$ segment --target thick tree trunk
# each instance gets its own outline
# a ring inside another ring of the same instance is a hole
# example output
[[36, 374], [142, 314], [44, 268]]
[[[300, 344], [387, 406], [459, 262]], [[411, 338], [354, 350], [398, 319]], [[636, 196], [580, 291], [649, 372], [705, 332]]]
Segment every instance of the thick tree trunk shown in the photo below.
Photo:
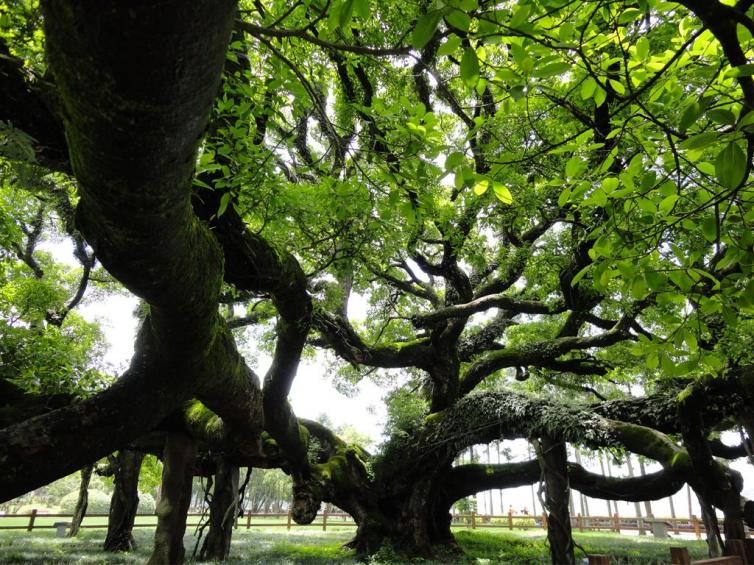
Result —
[[104, 551], [130, 551], [137, 548], [132, 534], [133, 526], [138, 507], [138, 483], [141, 467], [145, 453], [123, 448], [118, 454], [115, 460], [114, 477], [115, 484], [110, 507], [108, 522], [108, 529], [104, 546]]
[[214, 483], [213, 495], [210, 504], [209, 531], [204, 541], [199, 554], [199, 561], [223, 561], [227, 559], [229, 554], [233, 528], [238, 512], [239, 467], [228, 462], [224, 457], [218, 457]]
[[93, 470], [93, 465], [88, 465], [81, 470], [81, 478], [79, 490], [79, 494], [72, 518], [71, 526], [68, 533], [68, 537], [74, 537], [77, 535], [86, 512], [88, 504], [88, 489]]
[[356, 536], [347, 546], [356, 549], [359, 558], [365, 558], [373, 554], [385, 543], [390, 544], [396, 553], [407, 558], [433, 558], [440, 552], [444, 555], [459, 553], [459, 548], [450, 530], [451, 518], [448, 505], [441, 499], [436, 499], [430, 494], [431, 490], [428, 485], [417, 485], [413, 492], [400, 501], [393, 499], [379, 502], [379, 510], [375, 507], [367, 514], [360, 515], [352, 513], [358, 525]]
[[708, 554], [710, 558], [718, 557], [722, 554], [721, 547], [721, 537], [714, 508], [699, 495], [697, 494], [698, 500], [700, 504], [702, 521], [705, 527], [706, 535], [706, 539], [708, 547]]
[[193, 439], [183, 433], [171, 432], [167, 436], [164, 453], [162, 483], [162, 495], [159, 507], [157, 509], [158, 521], [153, 552], [149, 560], [149, 565], [176, 564], [183, 563], [185, 553], [183, 539], [186, 527], [186, 516], [190, 504], [196, 452], [196, 446]]
[[569, 510], [569, 499], [570, 489], [568, 476], [566, 447], [564, 442], [554, 441], [544, 435], [535, 445], [539, 462], [545, 481], [546, 502], [548, 513], [548, 539], [550, 547], [552, 563], [556, 565], [567, 564], [575, 564], [574, 548], [571, 531], [571, 526]]

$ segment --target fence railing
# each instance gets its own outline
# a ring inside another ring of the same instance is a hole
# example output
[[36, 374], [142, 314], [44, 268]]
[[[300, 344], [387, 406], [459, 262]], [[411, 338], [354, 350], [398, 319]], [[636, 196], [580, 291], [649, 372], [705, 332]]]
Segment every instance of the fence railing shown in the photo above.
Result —
[[[671, 532], [676, 534], [687, 533], [694, 534], [698, 540], [706, 532], [703, 522], [695, 516], [688, 518], [622, 517], [616, 514], [612, 516], [583, 516], [579, 514], [571, 517], [572, 528], [581, 532], [600, 531], [614, 532], [631, 531], [660, 534]], [[236, 527], [248, 529], [255, 528], [284, 527], [289, 530], [293, 527], [318, 527], [325, 531], [329, 528], [355, 527], [355, 522], [349, 514], [340, 512], [321, 512], [311, 524], [303, 526], [293, 523], [291, 511], [279, 513], [247, 513], [237, 519]], [[546, 514], [534, 515], [509, 513], [504, 515], [478, 514], [474, 512], [468, 514], [453, 514], [451, 526], [455, 528], [501, 528], [510, 530], [539, 528], [544, 530], [548, 527]], [[59, 529], [68, 527], [72, 518], [70, 514], [43, 513], [35, 509], [27, 514], [10, 514], [0, 515], [0, 530], [10, 530]], [[91, 513], [86, 515], [82, 523], [81, 528], [107, 528], [108, 514]], [[157, 516], [153, 514], [136, 514], [134, 527], [156, 527]], [[201, 522], [202, 513], [192, 512], [187, 515], [187, 528], [196, 527]], [[752, 531], [747, 528], [747, 535], [751, 536]]]
[[[300, 525], [293, 522], [291, 512], [285, 513], [246, 513], [237, 519], [236, 527], [248, 529], [258, 527], [284, 527], [288, 529], [295, 527], [318, 527], [325, 531], [329, 528], [348, 527], [355, 527], [355, 523], [349, 514], [340, 512], [321, 512], [311, 524]], [[30, 532], [36, 529], [55, 529], [70, 525], [72, 514], [46, 513], [33, 509], [30, 513], [20, 514], [0, 514], [0, 530], [26, 530]], [[107, 528], [108, 514], [100, 513], [87, 513], [82, 522], [81, 528]], [[155, 527], [157, 523], [157, 516], [153, 514], [137, 514], [135, 518], [134, 527]], [[187, 516], [187, 528], [199, 526], [203, 514], [199, 512], [189, 512]]]
[[[689, 518], [643, 517], [622, 517], [617, 514], [610, 516], [584, 516], [578, 514], [570, 517], [572, 529], [582, 532], [599, 531], [605, 531], [619, 533], [623, 531], [637, 531], [641, 533], [653, 533], [662, 537], [669, 532], [676, 534], [686, 533], [693, 534], [699, 539], [707, 532], [703, 522], [694, 515]], [[500, 515], [478, 514], [474, 512], [468, 514], [452, 514], [452, 527], [481, 528], [504, 528], [510, 530], [539, 528], [546, 530], [548, 526], [546, 514], [539, 515], [517, 514], [510, 512], [506, 515]], [[747, 537], [752, 537], [752, 530], [746, 527]], [[719, 524], [722, 530], [723, 524], [721, 520]]]

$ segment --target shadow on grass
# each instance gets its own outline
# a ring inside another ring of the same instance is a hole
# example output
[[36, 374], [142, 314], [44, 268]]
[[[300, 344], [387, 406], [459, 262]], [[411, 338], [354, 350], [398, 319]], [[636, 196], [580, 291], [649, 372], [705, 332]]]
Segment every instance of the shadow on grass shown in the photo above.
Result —
[[[89, 564], [100, 563], [112, 564], [143, 563], [148, 559], [153, 537], [152, 528], [135, 530], [137, 550], [131, 553], [107, 554], [101, 549], [105, 534], [105, 530], [87, 530], [75, 539], [56, 538], [53, 531], [25, 532], [0, 532], [0, 563], [22, 563], [35, 565], [83, 563]], [[236, 532], [232, 543], [230, 564], [269, 564], [314, 565], [330, 563], [347, 564], [356, 563], [354, 552], [340, 547], [354, 535], [348, 531], [324, 533], [310, 530], [289, 531], [243, 530]], [[460, 559], [456, 556], [449, 561], [453, 563], [501, 564], [522, 565], [550, 563], [545, 537], [541, 535], [521, 535], [505, 532], [458, 531], [455, 535], [466, 556]], [[680, 545], [688, 547], [692, 559], [700, 559], [706, 555], [706, 545], [702, 542], [683, 540], [661, 540], [606, 534], [575, 534], [575, 540], [587, 553], [609, 554], [613, 565], [634, 565], [669, 563], [669, 546]], [[196, 540], [192, 534], [187, 534], [184, 543], [189, 558]], [[389, 553], [383, 551], [381, 559], [372, 559], [372, 564], [404, 562], [389, 559]], [[585, 555], [577, 550], [577, 563]], [[416, 561], [429, 565], [432, 561]]]

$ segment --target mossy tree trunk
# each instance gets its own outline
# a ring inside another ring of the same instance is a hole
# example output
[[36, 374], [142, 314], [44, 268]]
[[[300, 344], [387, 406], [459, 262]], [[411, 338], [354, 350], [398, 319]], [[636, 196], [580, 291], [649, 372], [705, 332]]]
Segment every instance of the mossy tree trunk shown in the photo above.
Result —
[[182, 539], [185, 533], [187, 513], [190, 505], [196, 453], [196, 442], [191, 438], [182, 432], [168, 432], [164, 451], [161, 499], [157, 509], [158, 520], [153, 551], [149, 561], [149, 565], [176, 564], [183, 563], [185, 551]]
[[68, 537], [73, 537], [77, 536], [79, 530], [87, 509], [88, 503], [88, 489], [93, 471], [93, 465], [88, 465], [80, 471], [81, 475], [79, 490], [79, 494], [72, 518], [71, 525], [68, 533]]
[[555, 440], [544, 436], [534, 443], [545, 485], [545, 502], [548, 513], [548, 527], [547, 534], [550, 547], [551, 557], [553, 565], [570, 564], [575, 564], [574, 547], [572, 537], [569, 504], [570, 488], [568, 470], [567, 454], [565, 442]]
[[104, 550], [113, 552], [135, 550], [136, 546], [132, 531], [138, 508], [138, 480], [144, 456], [143, 452], [127, 449], [121, 449], [115, 459], [113, 468], [114, 482], [114, 488], [109, 512], [107, 533], [104, 545]]
[[202, 545], [199, 555], [199, 561], [225, 561], [229, 555], [232, 534], [238, 511], [239, 468], [231, 463], [224, 457], [218, 457], [214, 482], [214, 488], [210, 504], [209, 531]]

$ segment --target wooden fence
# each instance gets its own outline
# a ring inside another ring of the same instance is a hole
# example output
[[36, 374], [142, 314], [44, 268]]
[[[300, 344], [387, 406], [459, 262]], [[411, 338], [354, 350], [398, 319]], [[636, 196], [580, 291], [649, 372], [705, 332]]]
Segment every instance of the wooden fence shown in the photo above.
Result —
[[[321, 527], [323, 531], [335, 527], [355, 527], [355, 523], [349, 514], [340, 512], [336, 513], [323, 512], [319, 514], [313, 523], [302, 526], [293, 522], [291, 512], [286, 513], [248, 513], [238, 518], [235, 526], [248, 529], [252, 528], [283, 527], [290, 529], [294, 527]], [[31, 532], [35, 529], [54, 529], [60, 527], [56, 524], [69, 524], [72, 519], [72, 514], [43, 513], [35, 509], [27, 514], [0, 514], [0, 530], [26, 530]], [[107, 528], [108, 514], [100, 513], [87, 513], [82, 523], [81, 528]], [[153, 514], [137, 514], [135, 518], [134, 527], [155, 527], [157, 522], [157, 516]], [[189, 512], [187, 516], [187, 528], [199, 526], [203, 514], [196, 512]]]
[[[579, 515], [571, 517], [573, 531], [602, 531], [619, 533], [625, 531], [637, 531], [647, 533], [659, 531], [677, 534], [685, 533], [694, 534], [698, 540], [706, 533], [703, 523], [696, 517], [686, 518], [644, 518], [612, 516], [583, 516]], [[237, 519], [236, 526], [244, 529], [257, 528], [284, 527], [289, 530], [293, 527], [319, 527], [325, 532], [328, 528], [354, 527], [355, 523], [349, 514], [338, 512], [321, 512], [312, 524], [301, 526], [294, 523], [290, 512], [284, 513], [249, 513]], [[453, 514], [451, 526], [457, 528], [501, 528], [510, 530], [527, 529], [547, 529], [547, 516], [543, 514], [539, 516], [518, 514], [496, 515], [478, 514], [474, 512], [468, 514]], [[68, 526], [72, 518], [71, 514], [47, 514], [32, 509], [31, 513], [0, 515], [0, 530], [17, 530], [52, 529]], [[86, 514], [81, 528], [106, 528], [108, 514]], [[157, 518], [154, 514], [137, 514], [134, 527], [155, 527]], [[187, 528], [197, 527], [203, 514], [193, 512], [188, 514]], [[751, 536], [751, 530], [747, 529], [747, 535]]]
[[[624, 531], [637, 531], [641, 533], [667, 533], [680, 534], [685, 533], [694, 534], [698, 540], [707, 532], [702, 521], [694, 515], [689, 518], [656, 518], [652, 516], [640, 518], [634, 517], [622, 517], [617, 514], [610, 516], [584, 516], [578, 514], [571, 517], [572, 530], [581, 532], [602, 531], [620, 533]], [[517, 515], [510, 512], [506, 515], [496, 515], [478, 514], [474, 512], [470, 514], [457, 514], [452, 516], [452, 526], [456, 527], [479, 528], [504, 528], [510, 530], [540, 528], [546, 530], [548, 526], [546, 514], [538, 515]], [[752, 537], [752, 530], [746, 527], [747, 537]], [[723, 524], [721, 520], [720, 525], [722, 531]]]

